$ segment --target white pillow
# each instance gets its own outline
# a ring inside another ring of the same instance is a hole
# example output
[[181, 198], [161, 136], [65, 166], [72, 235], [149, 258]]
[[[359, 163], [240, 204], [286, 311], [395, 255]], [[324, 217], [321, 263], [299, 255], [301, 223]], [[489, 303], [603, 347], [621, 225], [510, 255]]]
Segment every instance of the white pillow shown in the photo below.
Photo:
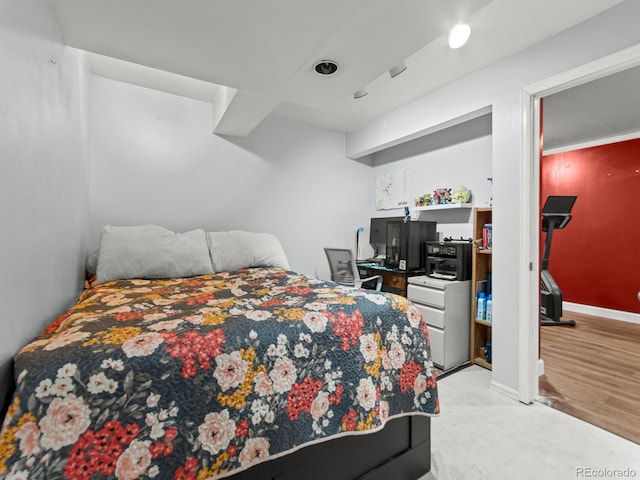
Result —
[[225, 271], [231, 271], [251, 267], [277, 267], [285, 269], [290, 269], [288, 260], [278, 239], [273, 235], [266, 233], [254, 233], [242, 231], [229, 231], [227, 232], [207, 232], [207, 238], [213, 267], [216, 272]]
[[103, 228], [97, 267], [97, 282], [102, 283], [113, 280], [135, 278], [173, 278], [188, 277], [213, 273], [212, 266], [204, 230], [200, 229], [182, 233], [176, 233], [155, 225], [120, 227], [107, 225]]
[[87, 273], [91, 275], [95, 275], [97, 271], [97, 265], [99, 253], [99, 247], [97, 247], [89, 254], [86, 260], [85, 268]]

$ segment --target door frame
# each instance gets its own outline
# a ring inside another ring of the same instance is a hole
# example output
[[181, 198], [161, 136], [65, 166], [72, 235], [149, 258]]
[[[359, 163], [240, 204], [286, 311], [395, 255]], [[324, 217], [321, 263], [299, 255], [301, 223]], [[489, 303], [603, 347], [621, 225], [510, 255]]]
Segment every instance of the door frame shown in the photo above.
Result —
[[540, 178], [540, 98], [640, 65], [640, 43], [633, 46], [528, 86], [524, 88], [521, 94], [522, 128], [522, 157], [520, 209], [520, 236], [522, 243], [520, 266], [519, 339], [519, 382], [518, 399], [524, 403], [532, 403], [538, 396], [538, 378], [543, 372], [543, 364], [539, 356], [539, 274], [539, 252]]

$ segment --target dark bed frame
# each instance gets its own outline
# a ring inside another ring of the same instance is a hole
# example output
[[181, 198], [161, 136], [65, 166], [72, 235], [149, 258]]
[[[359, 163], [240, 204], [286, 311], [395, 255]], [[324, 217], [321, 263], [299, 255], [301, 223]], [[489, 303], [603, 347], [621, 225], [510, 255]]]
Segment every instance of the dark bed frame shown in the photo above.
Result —
[[228, 478], [235, 480], [363, 480], [416, 480], [430, 470], [430, 417], [418, 415], [397, 418], [389, 421], [382, 430], [372, 434], [348, 436], [303, 448], [291, 454], [252, 467]]

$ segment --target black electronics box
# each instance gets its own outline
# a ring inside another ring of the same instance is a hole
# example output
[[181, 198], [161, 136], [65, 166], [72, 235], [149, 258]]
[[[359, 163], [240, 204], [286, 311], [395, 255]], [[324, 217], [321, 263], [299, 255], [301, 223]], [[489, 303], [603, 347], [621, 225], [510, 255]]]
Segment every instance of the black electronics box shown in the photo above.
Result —
[[462, 281], [471, 279], [472, 243], [467, 241], [427, 241], [424, 247], [426, 259], [426, 275], [434, 278], [438, 278], [448, 280], [457, 280]]
[[417, 271], [424, 270], [425, 266], [424, 243], [428, 241], [436, 239], [436, 222], [424, 221], [400, 221], [390, 221], [387, 223], [386, 248], [386, 255], [385, 266], [392, 268], [410, 271]]

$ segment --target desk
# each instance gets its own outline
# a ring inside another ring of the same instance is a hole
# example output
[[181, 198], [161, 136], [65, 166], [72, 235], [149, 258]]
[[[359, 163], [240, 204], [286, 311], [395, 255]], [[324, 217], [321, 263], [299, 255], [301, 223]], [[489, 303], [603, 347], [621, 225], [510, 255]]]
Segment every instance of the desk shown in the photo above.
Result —
[[[374, 263], [360, 263], [357, 266], [361, 279], [375, 275], [381, 275], [383, 279], [382, 287], [382, 291], [398, 294], [406, 297], [407, 293], [408, 277], [424, 274], [424, 270], [409, 271], [390, 268]], [[375, 288], [375, 282], [368, 282], [363, 284], [363, 288]]]

